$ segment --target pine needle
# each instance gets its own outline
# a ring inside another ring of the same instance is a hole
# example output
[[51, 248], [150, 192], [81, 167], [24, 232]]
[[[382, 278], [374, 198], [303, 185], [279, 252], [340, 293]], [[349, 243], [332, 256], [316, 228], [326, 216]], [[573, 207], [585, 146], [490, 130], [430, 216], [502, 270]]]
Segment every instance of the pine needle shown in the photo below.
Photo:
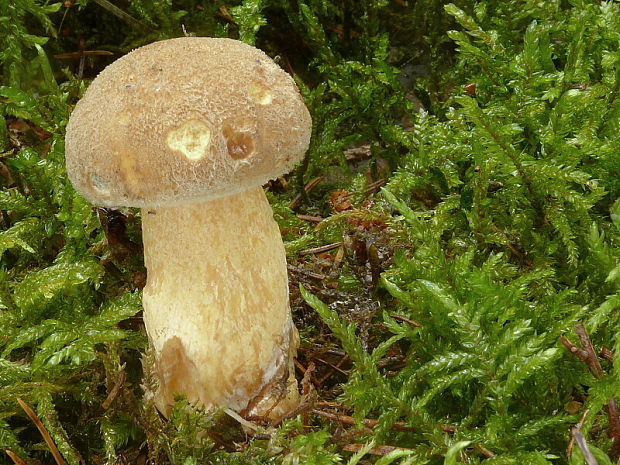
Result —
[[5, 452], [11, 459], [15, 465], [26, 465], [26, 462], [22, 459], [16, 454], [10, 450], [6, 449]]
[[42, 422], [28, 404], [18, 397], [16, 400], [27, 415], [35, 425], [41, 434], [43, 438], [48, 446], [54, 458], [57, 465], [67, 465]]

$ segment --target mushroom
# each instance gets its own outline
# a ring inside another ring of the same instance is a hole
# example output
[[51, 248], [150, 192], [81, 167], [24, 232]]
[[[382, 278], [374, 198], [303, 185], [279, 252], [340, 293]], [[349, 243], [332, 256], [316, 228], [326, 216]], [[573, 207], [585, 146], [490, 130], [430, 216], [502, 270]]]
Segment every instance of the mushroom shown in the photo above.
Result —
[[280, 233], [261, 185], [291, 169], [308, 148], [312, 120], [292, 78], [274, 63], [265, 53], [241, 42], [229, 39], [188, 37], [161, 41], [136, 49], [108, 66], [92, 83], [68, 120], [66, 140], [66, 161], [68, 176], [77, 190], [92, 203], [110, 207], [128, 206], [141, 207], [142, 225], [147, 282], [143, 292], [144, 319], [159, 382], [154, 402], [161, 412], [169, 414], [175, 391], [203, 408], [225, 407], [244, 415], [276, 417], [296, 408], [299, 396], [292, 363], [299, 341], [289, 308], [286, 257]]

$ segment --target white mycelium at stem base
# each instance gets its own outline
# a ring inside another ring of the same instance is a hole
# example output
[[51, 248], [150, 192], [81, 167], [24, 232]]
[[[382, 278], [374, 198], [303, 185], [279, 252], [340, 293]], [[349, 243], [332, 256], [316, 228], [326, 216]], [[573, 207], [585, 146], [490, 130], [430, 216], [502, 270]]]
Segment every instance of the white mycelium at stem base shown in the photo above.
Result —
[[142, 210], [143, 238], [148, 279], [143, 296], [145, 324], [156, 356], [160, 385], [156, 398], [159, 408], [165, 413], [173, 402], [173, 392], [182, 392], [193, 402], [206, 406], [216, 405], [225, 406], [246, 414], [278, 416], [293, 409], [298, 404], [298, 393], [292, 363], [297, 344], [297, 333], [292, 323], [288, 302], [288, 290], [285, 253], [280, 233], [262, 188], [258, 187], [238, 194], [213, 201]]

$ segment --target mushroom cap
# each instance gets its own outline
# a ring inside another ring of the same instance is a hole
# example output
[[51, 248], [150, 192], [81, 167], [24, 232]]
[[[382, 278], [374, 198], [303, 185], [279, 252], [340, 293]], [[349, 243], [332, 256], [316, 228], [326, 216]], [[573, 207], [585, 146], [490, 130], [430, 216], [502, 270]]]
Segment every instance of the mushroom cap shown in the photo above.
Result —
[[75, 188], [92, 203], [113, 207], [122, 206], [153, 207], [209, 200], [240, 192], [262, 184], [290, 170], [303, 156], [308, 147], [311, 130], [311, 119], [293, 79], [260, 50], [232, 39], [187, 37], [156, 42], [132, 51], [105, 68], [91, 84], [71, 115], [66, 133], [66, 162], [68, 175]]

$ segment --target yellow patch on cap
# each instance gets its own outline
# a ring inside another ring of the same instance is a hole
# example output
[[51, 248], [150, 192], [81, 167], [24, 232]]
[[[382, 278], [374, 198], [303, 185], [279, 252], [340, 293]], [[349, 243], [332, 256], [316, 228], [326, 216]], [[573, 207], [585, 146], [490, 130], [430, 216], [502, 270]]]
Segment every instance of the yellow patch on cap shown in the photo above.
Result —
[[255, 103], [262, 105], [267, 105], [272, 103], [273, 97], [271, 90], [265, 86], [256, 82], [252, 82], [247, 85], [247, 90], [250, 97]]
[[168, 132], [166, 139], [166, 143], [171, 150], [179, 152], [187, 158], [191, 160], [200, 160], [207, 152], [211, 138], [211, 130], [205, 123], [199, 120], [193, 119], [187, 121], [177, 128]]

